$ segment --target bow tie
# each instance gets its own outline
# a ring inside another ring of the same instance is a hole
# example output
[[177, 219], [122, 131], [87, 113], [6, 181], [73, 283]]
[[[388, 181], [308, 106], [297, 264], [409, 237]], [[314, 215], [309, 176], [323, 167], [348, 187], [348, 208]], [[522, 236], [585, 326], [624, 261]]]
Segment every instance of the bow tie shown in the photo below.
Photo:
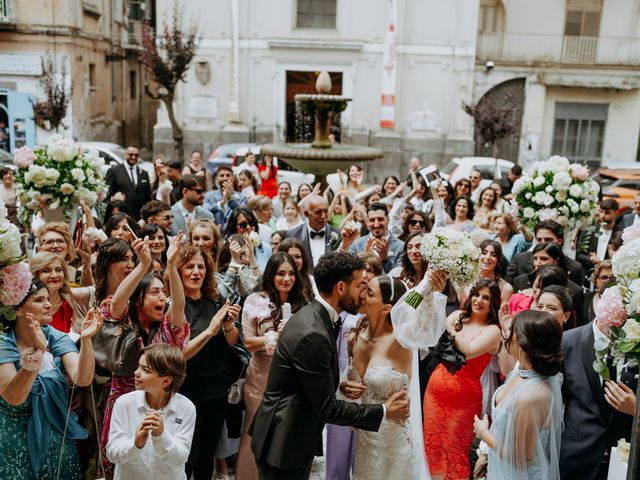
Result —
[[310, 230], [310, 235], [311, 239], [313, 239], [317, 237], [324, 237], [325, 235], [325, 230], [324, 230], [317, 232]]
[[342, 323], [342, 318], [338, 318], [338, 319], [333, 325], [333, 330], [334, 338], [336, 338], [337, 339], [339, 334]]

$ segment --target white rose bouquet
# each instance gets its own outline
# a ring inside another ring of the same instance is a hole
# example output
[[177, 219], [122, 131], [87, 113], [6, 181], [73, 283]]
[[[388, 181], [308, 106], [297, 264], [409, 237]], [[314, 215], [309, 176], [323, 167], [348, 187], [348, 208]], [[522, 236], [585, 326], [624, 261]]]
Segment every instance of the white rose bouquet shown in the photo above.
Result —
[[[445, 271], [453, 282], [460, 286], [472, 285], [478, 277], [480, 252], [479, 248], [474, 245], [471, 239], [466, 233], [447, 228], [436, 227], [429, 233], [422, 235], [421, 252], [424, 259], [432, 268]], [[416, 308], [421, 301], [423, 296], [418, 291], [413, 291], [405, 299], [406, 303]]]
[[625, 229], [624, 243], [612, 258], [613, 272], [616, 279], [616, 284], [607, 288], [600, 299], [596, 312], [597, 318], [608, 326], [611, 332], [609, 344], [595, 345], [596, 360], [593, 367], [603, 379], [608, 379], [607, 359], [611, 358], [616, 365], [625, 365], [634, 366], [640, 364], [640, 237], [630, 235], [634, 230], [634, 225]]
[[21, 204], [18, 214], [21, 222], [29, 228], [32, 215], [45, 205], [50, 209], [62, 209], [68, 218], [74, 207], [83, 202], [90, 207], [94, 206], [101, 194], [106, 194], [107, 186], [103, 178], [101, 168], [104, 162], [94, 149], [84, 153], [79, 145], [59, 135], [53, 135], [47, 144], [35, 148], [33, 152], [21, 150], [14, 159], [17, 169], [16, 179], [18, 196]]
[[532, 229], [539, 221], [548, 220], [555, 220], [564, 227], [571, 229], [591, 224], [600, 188], [596, 182], [588, 178], [589, 172], [587, 167], [576, 163], [570, 164], [566, 157], [554, 156], [548, 160], [534, 163], [529, 172], [515, 182], [512, 189], [514, 212], [520, 218], [522, 223]]

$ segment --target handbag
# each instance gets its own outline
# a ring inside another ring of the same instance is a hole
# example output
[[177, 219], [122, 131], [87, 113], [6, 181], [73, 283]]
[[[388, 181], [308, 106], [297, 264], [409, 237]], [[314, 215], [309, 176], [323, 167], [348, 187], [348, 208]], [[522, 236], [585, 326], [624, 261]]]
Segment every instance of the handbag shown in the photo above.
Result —
[[97, 375], [104, 376], [119, 376], [132, 377], [137, 368], [140, 355], [139, 350], [139, 334], [135, 328], [121, 321], [110, 319], [105, 319], [101, 328], [93, 338], [92, 340], [95, 358], [95, 370]]
[[243, 392], [246, 381], [246, 370], [249, 364], [251, 354], [245, 349], [243, 345], [239, 344], [231, 347], [232, 352], [230, 369], [231, 373], [231, 378], [233, 381], [228, 390], [228, 403], [234, 405], [240, 404], [243, 400]]

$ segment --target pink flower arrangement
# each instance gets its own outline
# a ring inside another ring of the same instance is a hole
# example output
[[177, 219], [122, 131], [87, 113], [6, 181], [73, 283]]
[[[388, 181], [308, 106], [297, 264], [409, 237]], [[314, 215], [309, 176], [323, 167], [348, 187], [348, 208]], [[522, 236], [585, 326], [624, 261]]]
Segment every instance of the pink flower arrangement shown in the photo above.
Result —
[[7, 266], [0, 270], [0, 304], [14, 306], [20, 304], [27, 294], [31, 285], [32, 277], [28, 264], [25, 262], [20, 262]]
[[618, 287], [614, 285], [613, 287], [607, 288], [602, 295], [596, 307], [596, 314], [598, 319], [610, 327], [619, 327], [623, 325], [627, 319], [628, 315], [624, 305], [622, 296]]
[[15, 165], [19, 168], [27, 168], [32, 165], [36, 158], [33, 152], [28, 147], [24, 146], [15, 150], [13, 160]]
[[588, 168], [582, 165], [578, 164], [572, 164], [570, 167], [572, 177], [577, 180], [579, 181], [583, 181], [587, 179], [589, 174], [589, 172]]

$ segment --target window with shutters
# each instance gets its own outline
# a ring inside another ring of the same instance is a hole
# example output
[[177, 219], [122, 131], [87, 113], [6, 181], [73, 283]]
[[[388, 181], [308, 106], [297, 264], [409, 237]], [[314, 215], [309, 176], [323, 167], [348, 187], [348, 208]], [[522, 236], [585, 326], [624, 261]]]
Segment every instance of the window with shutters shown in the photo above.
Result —
[[579, 103], [557, 102], [555, 108], [555, 120], [553, 140], [552, 155], [562, 155], [573, 161], [597, 164], [601, 161], [608, 109], [608, 104], [593, 104]]
[[500, 0], [481, 0], [480, 9], [478, 20], [478, 33], [482, 33], [487, 34], [501, 32], [503, 31], [504, 17], [504, 10]]
[[297, 28], [317, 28], [336, 29], [336, 8], [337, 0], [297, 0]]
[[596, 37], [599, 33], [600, 20], [602, 7], [602, 0], [568, 0], [567, 3], [565, 23], [565, 35], [570, 36], [581, 36]]

